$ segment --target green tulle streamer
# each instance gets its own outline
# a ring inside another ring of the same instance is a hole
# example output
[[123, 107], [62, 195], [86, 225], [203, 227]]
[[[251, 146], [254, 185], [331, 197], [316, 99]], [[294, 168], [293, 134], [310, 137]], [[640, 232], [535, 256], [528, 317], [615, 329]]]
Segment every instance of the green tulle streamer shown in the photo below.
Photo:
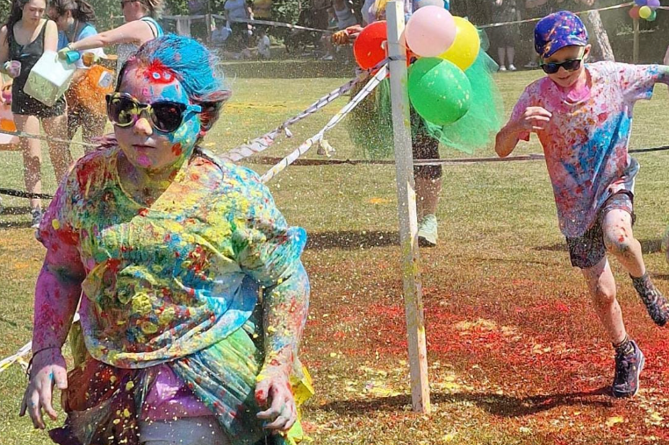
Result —
[[[415, 111], [411, 112], [412, 133], [414, 137], [418, 132], [427, 133], [440, 141], [443, 146], [470, 154], [489, 145], [502, 124], [503, 106], [501, 96], [491, 75], [497, 70], [497, 64], [482, 50], [474, 64], [464, 72], [472, 84], [472, 105], [467, 114], [455, 123], [442, 126], [434, 125], [419, 117]], [[389, 80], [385, 79], [366, 100], [353, 110], [348, 119], [350, 137], [358, 150], [360, 156], [370, 159], [379, 159], [391, 157], [393, 153], [392, 116]]]

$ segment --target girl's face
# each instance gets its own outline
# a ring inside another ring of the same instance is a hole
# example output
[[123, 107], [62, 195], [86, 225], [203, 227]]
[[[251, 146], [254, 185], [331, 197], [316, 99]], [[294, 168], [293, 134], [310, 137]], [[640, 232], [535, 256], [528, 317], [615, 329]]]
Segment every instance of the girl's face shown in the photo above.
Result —
[[44, 14], [46, 8], [46, 4], [45, 0], [29, 0], [24, 6], [22, 10], [22, 20], [33, 24], [38, 23]]
[[549, 57], [543, 60], [544, 65], [553, 63], [560, 64], [567, 62], [571, 62], [580, 61], [576, 69], [569, 71], [564, 68], [564, 66], [560, 66], [557, 72], [551, 74], [547, 74], [549, 78], [559, 86], [563, 88], [568, 88], [574, 85], [577, 81], [585, 72], [584, 62], [590, 51], [590, 44], [584, 47], [580, 46], [567, 46], [558, 50]]
[[[158, 171], [172, 166], [178, 162], [188, 158], [191, 154], [201, 128], [198, 114], [193, 110], [182, 113], [183, 119], [177, 129], [168, 133], [159, 131], [150, 116], [151, 110], [142, 109], [135, 122], [125, 127], [114, 124], [114, 131], [120, 147], [127, 158], [135, 167], [147, 170]], [[162, 101], [167, 101], [187, 106], [191, 105], [186, 92], [172, 72], [164, 68], [161, 63], [157, 62], [148, 67], [131, 65], [125, 72], [119, 89], [119, 93], [126, 93], [142, 104], [155, 104]]]
[[74, 22], [71, 11], [67, 11], [63, 14], [59, 16], [55, 8], [50, 8], [48, 15], [56, 24], [59, 31], [67, 31]]

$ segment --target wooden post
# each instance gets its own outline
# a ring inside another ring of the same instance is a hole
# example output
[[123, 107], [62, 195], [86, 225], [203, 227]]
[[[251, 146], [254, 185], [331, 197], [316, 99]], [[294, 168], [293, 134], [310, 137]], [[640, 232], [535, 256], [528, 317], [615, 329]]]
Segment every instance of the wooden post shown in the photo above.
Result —
[[425, 332], [418, 250], [416, 200], [413, 172], [412, 144], [410, 125], [410, 112], [407, 85], [406, 51], [399, 45], [399, 38], [404, 28], [404, 3], [392, 0], [387, 3], [386, 9], [388, 36], [387, 44], [389, 58], [395, 157], [399, 223], [402, 261], [403, 286], [408, 342], [413, 410], [417, 412], [430, 413], [430, 405]]
[[639, 23], [639, 19], [633, 19], [633, 64], [637, 64], [639, 60], [639, 44], [640, 34]]
[[211, 27], [212, 23], [212, 15], [211, 0], [207, 0], [206, 10], [205, 15], [206, 39], [207, 44], [211, 44], [212, 40], [212, 31]]

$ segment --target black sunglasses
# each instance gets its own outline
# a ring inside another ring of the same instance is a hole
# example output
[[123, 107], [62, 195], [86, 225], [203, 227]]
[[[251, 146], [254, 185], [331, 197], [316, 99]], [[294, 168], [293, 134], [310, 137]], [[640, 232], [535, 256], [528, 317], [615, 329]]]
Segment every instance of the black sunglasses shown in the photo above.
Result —
[[145, 109], [150, 119], [151, 125], [157, 130], [164, 133], [170, 133], [177, 130], [191, 113], [200, 113], [202, 110], [199, 105], [190, 105], [178, 102], [164, 101], [159, 101], [149, 104], [141, 103], [129, 94], [116, 92], [116, 93], [106, 95], [107, 109], [107, 113], [110, 120], [114, 125], [121, 127], [128, 127], [134, 125], [139, 119], [141, 114]]
[[579, 58], [566, 60], [562, 62], [541, 62], [540, 66], [546, 74], [556, 74], [562, 66], [566, 71], [571, 72], [579, 69], [581, 65], [584, 55], [584, 50], [582, 50]]

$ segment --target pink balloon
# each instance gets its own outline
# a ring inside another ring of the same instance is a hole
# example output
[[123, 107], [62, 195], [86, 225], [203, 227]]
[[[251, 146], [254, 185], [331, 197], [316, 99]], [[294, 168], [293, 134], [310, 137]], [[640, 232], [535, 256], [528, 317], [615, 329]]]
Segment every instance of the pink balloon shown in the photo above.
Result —
[[408, 45], [414, 53], [424, 57], [435, 57], [446, 51], [454, 42], [457, 30], [455, 22], [452, 15], [446, 9], [435, 6], [426, 6], [417, 10], [411, 17], [406, 27], [406, 40]]

